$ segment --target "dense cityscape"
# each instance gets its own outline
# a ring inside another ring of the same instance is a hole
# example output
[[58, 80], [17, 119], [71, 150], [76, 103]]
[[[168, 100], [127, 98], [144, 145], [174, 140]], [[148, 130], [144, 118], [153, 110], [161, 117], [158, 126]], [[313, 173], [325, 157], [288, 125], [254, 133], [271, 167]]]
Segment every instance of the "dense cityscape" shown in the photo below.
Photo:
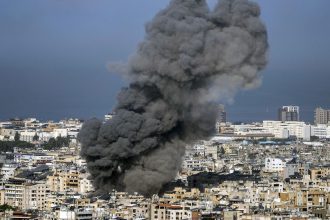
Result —
[[[0, 196], [0, 213], [2, 219], [59, 219], [63, 220], [86, 219], [217, 219], [233, 220], [242, 219], [330, 219], [330, 110], [315, 108], [314, 125], [300, 120], [299, 106], [283, 106], [278, 111], [278, 121], [267, 120], [248, 124], [227, 122], [224, 106], [220, 105], [215, 135], [206, 140], [201, 140], [187, 147], [182, 165], [174, 181], [165, 185], [159, 194], [147, 197], [134, 193], [121, 192], [114, 190], [110, 193], [96, 194], [93, 188], [93, 179], [90, 179], [85, 160], [80, 157], [80, 144], [77, 137], [83, 121], [76, 119], [67, 119], [56, 122], [52, 121], [42, 122], [35, 118], [22, 119], [16, 118], [0, 122], [0, 173], [1, 177]], [[103, 120], [111, 123], [112, 114], [107, 114]]]
[[309, 220], [330, 219], [330, 131], [329, 78], [330, 25], [323, 25], [330, 17], [330, 0], [311, 1], [209, 0], [110, 1], [106, 0], [93, 1], [87, 0], [71, 1], [55, 0], [18, 1], [2, 0], [0, 4], [0, 193], [0, 220]]

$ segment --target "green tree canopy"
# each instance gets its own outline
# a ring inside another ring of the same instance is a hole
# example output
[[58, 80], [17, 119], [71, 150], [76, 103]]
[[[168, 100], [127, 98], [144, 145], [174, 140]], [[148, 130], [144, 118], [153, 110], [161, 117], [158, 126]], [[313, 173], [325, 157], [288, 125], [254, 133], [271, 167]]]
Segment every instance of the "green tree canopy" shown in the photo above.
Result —
[[0, 152], [13, 152], [14, 148], [27, 149], [32, 148], [36, 145], [23, 141], [0, 141]]
[[20, 139], [20, 134], [16, 131], [14, 138], [15, 142], [19, 141]]
[[61, 149], [59, 148], [64, 147], [69, 146], [70, 142], [70, 138], [68, 137], [63, 137], [59, 136], [55, 139], [56, 138], [50, 138], [48, 142], [47, 142], [43, 145], [44, 149], [48, 150], [52, 150]]

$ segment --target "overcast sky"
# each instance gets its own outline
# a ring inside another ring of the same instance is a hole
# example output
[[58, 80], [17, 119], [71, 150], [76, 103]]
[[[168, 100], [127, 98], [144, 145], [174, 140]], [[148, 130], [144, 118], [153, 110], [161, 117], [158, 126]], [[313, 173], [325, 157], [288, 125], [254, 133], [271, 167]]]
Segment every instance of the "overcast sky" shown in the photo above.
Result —
[[[117, 91], [126, 84], [118, 75], [110, 74], [105, 67], [108, 61], [126, 61], [134, 51], [144, 35], [144, 24], [153, 18], [156, 12], [168, 4], [168, 0], [24, 0], [0, 0], [0, 120], [12, 117], [37, 117], [41, 119], [58, 119], [66, 117], [90, 118], [94, 116], [101, 117], [115, 106]], [[270, 47], [269, 64], [264, 73], [262, 86], [252, 91], [242, 91], [237, 95], [233, 104], [226, 107], [230, 121], [260, 121], [264, 119], [276, 119], [278, 107], [282, 105], [300, 105], [303, 120], [312, 121], [314, 108], [318, 106], [330, 107], [330, 25], [329, 0], [258, 0], [261, 6], [263, 19], [268, 29]], [[212, 0], [209, 5], [215, 4]]]

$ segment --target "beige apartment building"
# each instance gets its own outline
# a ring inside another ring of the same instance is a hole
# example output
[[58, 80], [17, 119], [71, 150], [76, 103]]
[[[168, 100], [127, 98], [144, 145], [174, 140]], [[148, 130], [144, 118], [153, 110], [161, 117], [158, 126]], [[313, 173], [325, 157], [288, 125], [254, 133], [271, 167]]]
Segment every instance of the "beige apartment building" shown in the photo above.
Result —
[[88, 178], [88, 174], [86, 173], [82, 173], [74, 169], [71, 169], [67, 170], [55, 170], [54, 174], [50, 176], [47, 177], [47, 184], [51, 192], [64, 192], [66, 191], [77, 192], [82, 194], [86, 194], [94, 190], [92, 183], [92, 181]]
[[314, 120], [315, 124], [328, 124], [329, 121], [330, 123], [330, 110], [324, 109], [320, 107], [319, 107], [315, 109], [314, 114]]
[[307, 211], [313, 209], [319, 209], [326, 208], [327, 204], [329, 204], [328, 197], [329, 199], [329, 193], [318, 189], [312, 189], [314, 188], [309, 189], [305, 188], [306, 189], [301, 189], [296, 191], [295, 194], [295, 208], [299, 208], [301, 212], [302, 211]]
[[150, 215], [150, 220], [168, 220], [187, 219], [192, 219], [192, 212], [188, 207], [184, 207], [179, 205], [165, 204], [159, 203], [161, 204], [151, 204]]
[[70, 169], [68, 170], [55, 170], [54, 174], [50, 176], [47, 177], [47, 184], [49, 187], [50, 191], [57, 192], [71, 191], [78, 192], [79, 190], [79, 171], [78, 171], [74, 169]]
[[[44, 182], [36, 183], [29, 183], [22, 179], [10, 179], [5, 185], [4, 192], [3, 203], [16, 207], [23, 210], [29, 209], [33, 209], [44, 210], [46, 206], [46, 201], [48, 196], [50, 192], [47, 186]], [[2, 198], [2, 191], [1, 196]]]
[[313, 180], [320, 179], [325, 177], [330, 176], [330, 167], [313, 167], [315, 168], [311, 168], [309, 172], [310, 172], [310, 176], [311, 180]]
[[26, 184], [24, 190], [23, 209], [30, 209], [45, 210], [48, 197], [50, 193], [50, 191], [48, 187], [45, 183], [38, 183], [36, 184]]
[[23, 204], [26, 203], [23, 201], [25, 184], [26, 181], [22, 179], [10, 179], [5, 185], [5, 203], [11, 206], [23, 208]]

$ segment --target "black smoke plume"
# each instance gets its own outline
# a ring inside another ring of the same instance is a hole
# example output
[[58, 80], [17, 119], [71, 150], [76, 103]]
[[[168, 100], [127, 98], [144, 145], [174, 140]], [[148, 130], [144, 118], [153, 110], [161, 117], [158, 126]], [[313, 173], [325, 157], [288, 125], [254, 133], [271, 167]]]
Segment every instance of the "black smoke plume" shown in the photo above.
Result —
[[[159, 12], [151, 22], [146, 25], [146, 36], [144, 40], [139, 46], [137, 52], [124, 67], [120, 66], [120, 71], [130, 79], [130, 85], [119, 93], [115, 116], [109, 121], [104, 123], [96, 119], [89, 120], [83, 126], [79, 135], [79, 139], [82, 145], [81, 154], [87, 161], [88, 168], [97, 191], [108, 192], [114, 189], [131, 192], [139, 192], [145, 195], [157, 193], [164, 184], [174, 179], [181, 165], [183, 155], [185, 151], [185, 146], [199, 139], [205, 139], [213, 135], [217, 111], [216, 101], [231, 98], [239, 88], [249, 88], [258, 85], [260, 80], [260, 72], [265, 66], [267, 62], [266, 55], [268, 46], [266, 29], [259, 18], [260, 10], [257, 4], [246, 0], [221, 0], [213, 10], [209, 9], [205, 0], [172, 0], [166, 9]], [[119, 69], [117, 64], [110, 67]]]

